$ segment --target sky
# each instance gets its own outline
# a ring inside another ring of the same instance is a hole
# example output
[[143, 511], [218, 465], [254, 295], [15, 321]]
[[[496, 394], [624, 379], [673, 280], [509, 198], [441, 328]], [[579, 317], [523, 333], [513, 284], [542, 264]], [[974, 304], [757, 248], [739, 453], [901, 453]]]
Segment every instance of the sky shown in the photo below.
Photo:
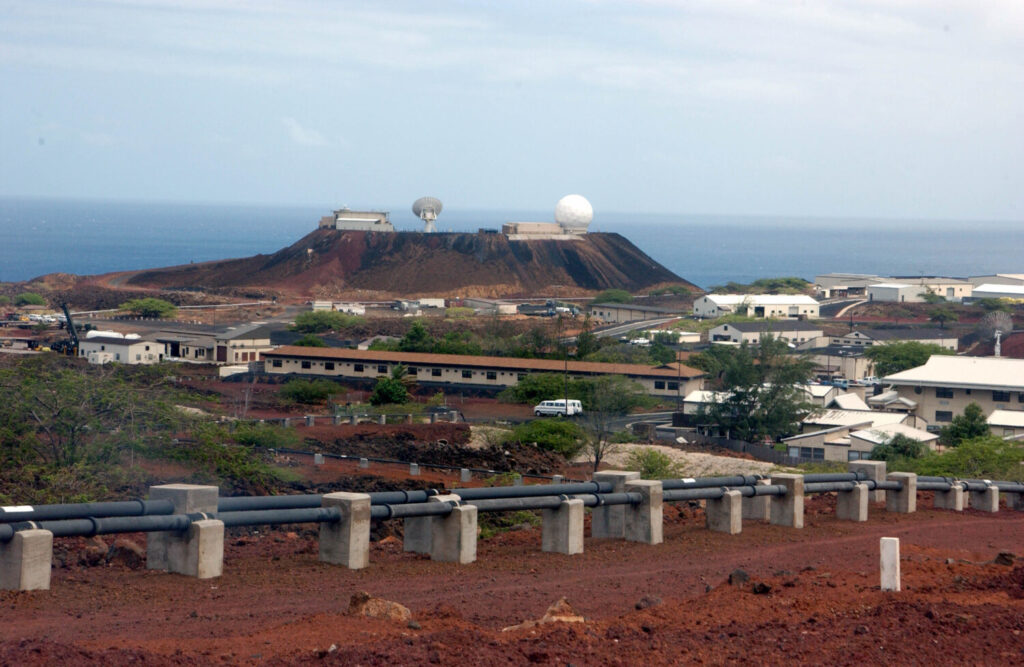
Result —
[[459, 209], [548, 210], [567, 193], [583, 193], [599, 212], [1024, 220], [1024, 3], [1019, 0], [555, 0], [486, 2], [149, 0], [0, 0], [0, 196], [406, 208], [417, 197], [430, 194]]

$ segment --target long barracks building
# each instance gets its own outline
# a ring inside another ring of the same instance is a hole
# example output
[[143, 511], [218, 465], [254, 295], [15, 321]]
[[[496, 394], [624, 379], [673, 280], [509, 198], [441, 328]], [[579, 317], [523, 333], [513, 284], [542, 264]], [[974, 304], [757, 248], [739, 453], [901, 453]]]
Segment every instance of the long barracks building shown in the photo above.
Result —
[[[346, 379], [369, 380], [389, 374], [396, 365], [404, 365], [420, 385], [445, 385], [500, 389], [514, 385], [531, 373], [562, 373], [566, 371], [566, 362], [560, 360], [495, 357], [291, 346], [285, 346], [261, 354], [267, 374], [300, 375]], [[669, 364], [655, 367], [643, 365], [568, 361], [568, 374], [575, 378], [609, 375], [622, 375], [640, 383], [651, 396], [672, 397], [703, 389], [703, 371], [680, 364]]]

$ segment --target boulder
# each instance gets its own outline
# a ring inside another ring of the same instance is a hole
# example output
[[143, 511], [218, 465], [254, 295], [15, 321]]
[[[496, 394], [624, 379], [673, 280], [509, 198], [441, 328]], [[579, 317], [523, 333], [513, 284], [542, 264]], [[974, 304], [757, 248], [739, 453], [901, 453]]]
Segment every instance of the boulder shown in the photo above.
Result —
[[348, 611], [349, 615], [407, 622], [411, 620], [412, 614], [408, 608], [396, 602], [370, 596], [367, 592], [360, 591], [354, 594], [350, 601]]
[[146, 549], [140, 546], [133, 541], [125, 538], [118, 538], [109, 549], [106, 556], [108, 564], [122, 565], [132, 569], [139, 569], [145, 567], [146, 559]]
[[574, 610], [564, 597], [563, 597], [549, 607], [545, 614], [541, 619], [535, 620], [527, 620], [520, 624], [503, 628], [502, 632], [534, 628], [543, 625], [554, 623], [581, 623], [585, 622], [585, 618], [578, 614]]

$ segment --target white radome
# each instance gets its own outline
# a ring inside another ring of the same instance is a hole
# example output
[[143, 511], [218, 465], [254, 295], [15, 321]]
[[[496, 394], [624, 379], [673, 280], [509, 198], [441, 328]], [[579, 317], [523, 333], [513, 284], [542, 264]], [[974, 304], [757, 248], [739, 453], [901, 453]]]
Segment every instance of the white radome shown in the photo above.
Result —
[[593, 208], [586, 198], [577, 194], [572, 194], [564, 197], [557, 202], [555, 209], [555, 221], [562, 226], [567, 233], [585, 233], [593, 218]]

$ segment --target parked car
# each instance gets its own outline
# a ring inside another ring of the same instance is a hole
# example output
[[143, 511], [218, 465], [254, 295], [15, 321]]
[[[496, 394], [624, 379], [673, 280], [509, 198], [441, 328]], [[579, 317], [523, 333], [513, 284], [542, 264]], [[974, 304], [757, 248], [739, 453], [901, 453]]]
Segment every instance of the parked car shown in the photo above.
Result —
[[534, 407], [534, 414], [537, 416], [571, 416], [583, 413], [582, 405], [579, 400], [569, 399], [567, 409], [567, 401], [563, 399], [543, 401]]

